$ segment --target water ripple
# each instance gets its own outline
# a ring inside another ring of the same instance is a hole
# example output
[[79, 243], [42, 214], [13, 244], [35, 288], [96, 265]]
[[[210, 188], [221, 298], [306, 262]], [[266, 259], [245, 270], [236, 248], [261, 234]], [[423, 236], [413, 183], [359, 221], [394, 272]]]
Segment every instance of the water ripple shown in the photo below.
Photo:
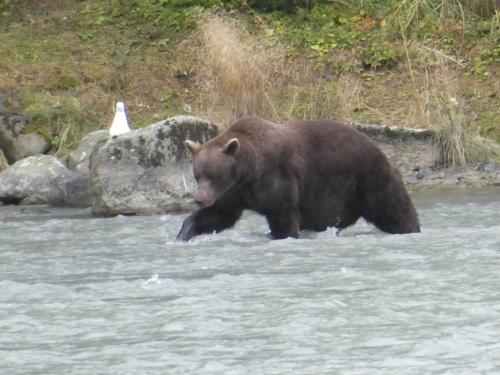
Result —
[[301, 239], [270, 241], [265, 219], [247, 213], [234, 229], [215, 235], [202, 236], [188, 243], [175, 242], [175, 236], [185, 216], [125, 217], [106, 219], [62, 215], [42, 220], [32, 218], [1, 221], [0, 264], [0, 373], [11, 374], [254, 374], [481, 374], [500, 373], [500, 301], [498, 297], [500, 260], [500, 192], [489, 192], [415, 196], [424, 232], [410, 235], [387, 235], [362, 222], [336, 236], [333, 230], [320, 233], [305, 233]]

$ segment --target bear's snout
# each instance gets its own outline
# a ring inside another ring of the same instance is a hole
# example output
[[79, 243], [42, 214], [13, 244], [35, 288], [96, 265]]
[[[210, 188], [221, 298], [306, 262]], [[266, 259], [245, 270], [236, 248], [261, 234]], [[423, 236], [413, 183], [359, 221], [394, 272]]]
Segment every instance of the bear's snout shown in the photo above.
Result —
[[201, 208], [205, 207], [204, 206], [203, 201], [200, 200], [195, 197], [194, 201], [196, 205], [200, 207]]
[[210, 206], [213, 202], [213, 200], [208, 197], [208, 195], [199, 189], [198, 189], [194, 195], [194, 202], [201, 208]]
[[204, 178], [200, 178], [198, 181], [196, 190], [193, 197], [195, 202], [198, 206], [202, 208], [210, 206], [215, 202], [217, 195], [212, 184], [208, 180]]

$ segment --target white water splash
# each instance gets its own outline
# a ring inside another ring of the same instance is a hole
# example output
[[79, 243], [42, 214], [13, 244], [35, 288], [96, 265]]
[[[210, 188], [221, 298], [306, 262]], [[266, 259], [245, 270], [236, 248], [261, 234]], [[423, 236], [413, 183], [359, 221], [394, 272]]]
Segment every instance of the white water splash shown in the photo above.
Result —
[[156, 284], [158, 285], [162, 284], [162, 280], [159, 278], [159, 274], [158, 273], [154, 273], [151, 278], [145, 281], [142, 285], [144, 286], [152, 284]]

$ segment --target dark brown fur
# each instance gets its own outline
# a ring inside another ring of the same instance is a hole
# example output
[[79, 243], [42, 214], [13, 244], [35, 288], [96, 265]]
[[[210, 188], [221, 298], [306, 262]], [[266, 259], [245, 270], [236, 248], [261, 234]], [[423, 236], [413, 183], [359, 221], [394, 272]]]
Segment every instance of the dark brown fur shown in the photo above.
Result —
[[277, 124], [256, 118], [247, 118], [238, 121], [221, 134], [201, 146], [187, 142], [194, 155], [194, 171], [199, 185], [194, 197], [202, 207], [186, 219], [178, 236], [181, 241], [203, 233], [219, 232], [234, 225], [245, 209], [253, 210], [267, 217], [272, 238], [298, 237], [301, 229], [320, 231], [333, 226], [342, 229], [354, 224], [361, 216], [386, 233], [411, 233], [420, 231], [417, 215], [397, 169], [393, 167], [371, 139], [351, 127], [331, 121], [301, 121], [288, 124]]

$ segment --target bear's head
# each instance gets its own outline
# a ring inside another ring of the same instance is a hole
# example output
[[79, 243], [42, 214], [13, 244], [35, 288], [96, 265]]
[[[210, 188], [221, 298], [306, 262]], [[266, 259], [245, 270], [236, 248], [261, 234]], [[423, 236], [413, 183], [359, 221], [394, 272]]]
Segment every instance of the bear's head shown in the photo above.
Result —
[[194, 197], [195, 202], [202, 207], [207, 207], [213, 205], [237, 180], [237, 160], [236, 156], [240, 148], [240, 144], [237, 138], [233, 138], [224, 143], [214, 139], [203, 145], [187, 140], [184, 143], [193, 155], [193, 168], [194, 176], [197, 182], [197, 188]]

